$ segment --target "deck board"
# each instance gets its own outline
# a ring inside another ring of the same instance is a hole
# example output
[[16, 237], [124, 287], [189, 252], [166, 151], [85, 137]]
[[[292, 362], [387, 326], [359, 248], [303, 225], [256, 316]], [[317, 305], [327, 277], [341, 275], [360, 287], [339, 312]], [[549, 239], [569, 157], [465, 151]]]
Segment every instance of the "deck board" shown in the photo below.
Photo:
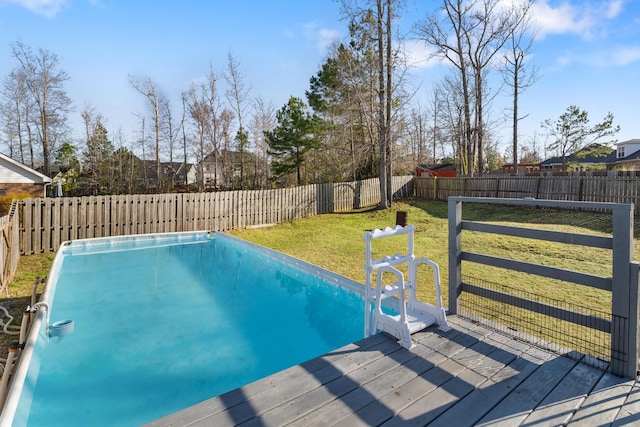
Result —
[[529, 416], [523, 425], [528, 427], [532, 426], [541, 427], [563, 425], [569, 422], [574, 413], [581, 405], [589, 393], [604, 374], [604, 372], [596, 368], [583, 364], [578, 363], [573, 368], [562, 380], [535, 409]]
[[636, 382], [631, 392], [617, 416], [613, 424], [614, 427], [633, 425], [640, 425], [640, 383]]
[[524, 426], [577, 425], [629, 425], [640, 420], [640, 385], [634, 379], [620, 378], [584, 364], [501, 334], [472, 322], [453, 316], [449, 318], [452, 329], [444, 333], [434, 326], [413, 335], [415, 346], [407, 351], [387, 335], [379, 334], [350, 345], [150, 423], [149, 426], [306, 426], [425, 426], [520, 425]]
[[590, 394], [586, 398], [568, 425], [573, 427], [580, 426], [594, 426], [609, 425], [613, 423], [630, 393], [633, 387], [635, 380], [621, 378], [607, 373], [605, 373]]

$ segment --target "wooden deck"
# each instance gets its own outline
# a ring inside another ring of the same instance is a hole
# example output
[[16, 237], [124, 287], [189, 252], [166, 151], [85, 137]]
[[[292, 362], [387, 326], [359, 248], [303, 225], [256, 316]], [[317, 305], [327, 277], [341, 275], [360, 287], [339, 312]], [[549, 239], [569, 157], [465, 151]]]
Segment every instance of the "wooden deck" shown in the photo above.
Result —
[[629, 425], [640, 423], [640, 384], [635, 380], [617, 377], [563, 356], [557, 355], [454, 316], [449, 316], [451, 330], [445, 333], [434, 327], [413, 335], [417, 345], [407, 351], [387, 335], [379, 334], [291, 368], [153, 422], [149, 426], [330, 426], [463, 426], [480, 425], [529, 426], [574, 425], [578, 426]]

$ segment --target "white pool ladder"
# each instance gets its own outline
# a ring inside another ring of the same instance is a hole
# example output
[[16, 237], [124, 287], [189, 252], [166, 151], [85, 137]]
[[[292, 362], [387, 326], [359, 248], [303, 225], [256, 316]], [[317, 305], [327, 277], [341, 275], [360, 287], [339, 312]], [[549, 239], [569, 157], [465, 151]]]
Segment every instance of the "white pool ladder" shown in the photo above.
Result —
[[[366, 243], [365, 286], [365, 337], [371, 336], [378, 331], [384, 331], [397, 338], [403, 347], [410, 348], [414, 345], [410, 335], [436, 323], [440, 329], [445, 331], [449, 329], [441, 297], [439, 267], [436, 263], [426, 258], [415, 258], [414, 253], [414, 234], [415, 228], [412, 224], [404, 227], [398, 225], [393, 228], [387, 227], [382, 230], [376, 229], [365, 233], [364, 238]], [[377, 260], [372, 259], [372, 240], [403, 235], [407, 236], [407, 254], [397, 254]], [[418, 300], [416, 295], [417, 269], [420, 264], [426, 264], [432, 268], [434, 275], [436, 306]], [[390, 304], [399, 314], [394, 314], [383, 311], [383, 301], [393, 297], [397, 298], [397, 306]], [[395, 267], [407, 263], [408, 281], [401, 271]], [[384, 278], [390, 275], [395, 280], [390, 284], [384, 284]], [[372, 282], [372, 277], [375, 273], [375, 282]]]

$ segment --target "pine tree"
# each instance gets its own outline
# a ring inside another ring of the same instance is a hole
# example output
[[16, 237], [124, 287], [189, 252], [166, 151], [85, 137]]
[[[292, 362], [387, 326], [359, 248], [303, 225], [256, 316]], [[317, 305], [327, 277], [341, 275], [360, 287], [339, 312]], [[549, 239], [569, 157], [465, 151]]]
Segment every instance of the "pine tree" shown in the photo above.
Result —
[[315, 135], [316, 119], [305, 110], [306, 106], [303, 100], [292, 96], [287, 103], [276, 113], [277, 125], [273, 130], [264, 133], [269, 145], [269, 153], [272, 157], [272, 167], [275, 180], [295, 172], [297, 185], [303, 184], [301, 168], [305, 162], [305, 155], [311, 150], [319, 147], [320, 143]]

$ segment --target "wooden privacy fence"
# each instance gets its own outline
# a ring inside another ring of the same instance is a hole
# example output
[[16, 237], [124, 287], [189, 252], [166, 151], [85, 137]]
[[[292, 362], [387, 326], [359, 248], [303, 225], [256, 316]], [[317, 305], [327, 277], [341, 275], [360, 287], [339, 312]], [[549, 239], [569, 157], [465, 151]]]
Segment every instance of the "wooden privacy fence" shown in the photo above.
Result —
[[633, 203], [636, 214], [640, 212], [640, 177], [633, 177], [623, 176], [617, 177], [595, 176], [545, 176], [519, 177], [505, 176], [507, 177], [451, 178], [416, 178], [414, 186], [417, 197], [446, 201], [450, 196], [473, 197], [518, 198], [525, 198], [529, 197], [539, 199], [574, 201]]
[[20, 254], [19, 237], [20, 228], [19, 225], [19, 218], [17, 214], [18, 202], [14, 201], [11, 206], [10, 210], [8, 214], [0, 218], [0, 262], [2, 262], [2, 266], [0, 269], [0, 296], [3, 294], [8, 297], [8, 283], [13, 279], [18, 263]]
[[[205, 230], [225, 231], [231, 229], [275, 224], [324, 213], [338, 212], [374, 206], [380, 202], [379, 179], [369, 179], [360, 181], [330, 184], [319, 184], [283, 189], [196, 193], [178, 193], [151, 195], [129, 195], [24, 199], [20, 203], [20, 250], [23, 255], [55, 251], [63, 241], [87, 238], [123, 235]], [[409, 176], [399, 176], [392, 179], [394, 199], [413, 195], [413, 178]]]

